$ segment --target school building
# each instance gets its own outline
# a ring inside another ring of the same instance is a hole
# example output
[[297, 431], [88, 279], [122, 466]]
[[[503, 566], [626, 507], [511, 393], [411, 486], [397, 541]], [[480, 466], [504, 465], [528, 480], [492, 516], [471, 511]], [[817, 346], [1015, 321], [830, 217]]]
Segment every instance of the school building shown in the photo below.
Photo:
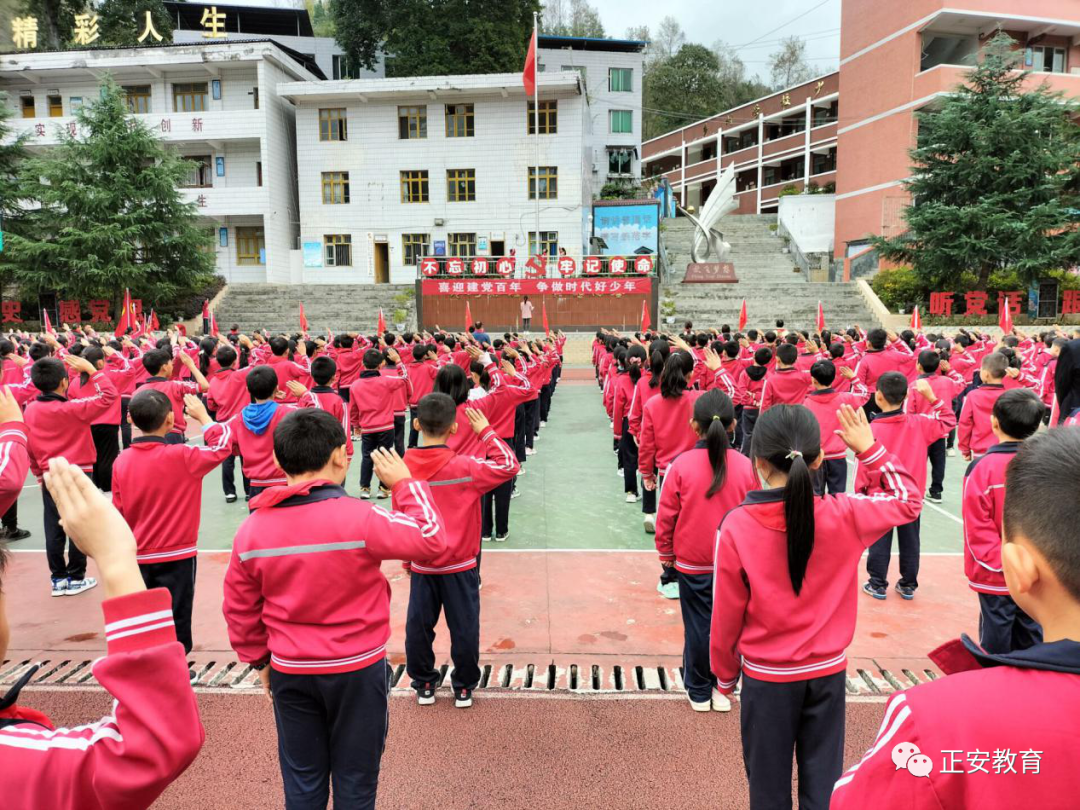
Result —
[[900, 3], [883, 3], [878, 0], [842, 0], [840, 70], [714, 115], [642, 144], [643, 177], [666, 177], [682, 206], [699, 208], [725, 169], [735, 168], [737, 214], [776, 213], [781, 192], [824, 191], [835, 206], [834, 256], [840, 258], [864, 251], [868, 234], [893, 235], [903, 230], [902, 212], [909, 199], [901, 184], [910, 175], [909, 149], [915, 144], [917, 115], [956, 88], [986, 42], [1001, 29], [1013, 37], [1024, 56], [1023, 69], [1031, 74], [1031, 83], [1044, 82], [1072, 97], [1080, 97], [1080, 5], [1074, 0], [910, 0]]

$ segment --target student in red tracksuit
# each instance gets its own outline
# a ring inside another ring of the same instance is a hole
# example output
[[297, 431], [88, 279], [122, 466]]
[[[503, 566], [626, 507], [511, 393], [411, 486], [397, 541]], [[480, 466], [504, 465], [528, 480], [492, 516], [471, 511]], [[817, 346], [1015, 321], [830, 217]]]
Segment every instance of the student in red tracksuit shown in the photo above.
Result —
[[[26, 407], [25, 417], [30, 443], [31, 470], [40, 480], [49, 467], [51, 458], [63, 456], [87, 472], [92, 472], [96, 454], [89, 426], [97, 417], [109, 411], [118, 397], [116, 389], [106, 375], [83, 358], [67, 354], [64, 363], [54, 358], [41, 358], [31, 369], [31, 381], [41, 394]], [[46, 550], [52, 581], [52, 596], [76, 595], [97, 585], [95, 578], [86, 576], [86, 556], [73, 544], [69, 544], [54, 501], [46, 488], [42, 490]], [[84, 397], [69, 400], [66, 396], [70, 382], [67, 368], [89, 375]], [[65, 562], [65, 546], [69, 552]]]
[[633, 345], [623, 350], [622, 361], [626, 373], [617, 376], [615, 382], [616, 387], [613, 408], [613, 425], [624, 482], [625, 500], [629, 503], [636, 503], [639, 498], [638, 483], [638, 447], [630, 431], [629, 415], [638, 392], [638, 385], [642, 378], [642, 370], [646, 357], [645, 348], [639, 345]]
[[[407, 372], [403, 364], [397, 365], [399, 376], [385, 376], [380, 372], [386, 362], [381, 350], [373, 348], [367, 350], [363, 356], [364, 369], [352, 387], [349, 399], [350, 409], [350, 421], [358, 426], [361, 433], [361, 453], [360, 492], [362, 498], [370, 498], [373, 467], [371, 457], [374, 450], [380, 447], [389, 449], [394, 447], [395, 433], [395, 407], [402, 396], [407, 397]], [[390, 497], [389, 489], [380, 482], [379, 499]], [[387, 354], [396, 360], [400, 358], [394, 349], [389, 349]]]
[[[956, 423], [955, 415], [938, 396], [926, 379], [917, 380], [913, 388], [931, 405], [929, 413], [906, 413], [903, 405], [909, 393], [908, 380], [899, 372], [887, 372], [878, 378], [875, 400], [878, 411], [870, 418], [874, 437], [899, 458], [919, 489], [911, 496], [921, 499], [926, 486], [928, 449], [935, 441], [946, 436]], [[896, 527], [900, 576], [894, 588], [905, 600], [913, 599], [917, 588], [920, 559], [920, 518]], [[866, 567], [869, 579], [863, 586], [864, 593], [882, 601], [887, 596], [888, 572], [891, 557], [893, 532], [890, 528], [868, 551]], [[856, 472], [855, 491], [866, 496], [875, 493], [876, 477], [860, 468]]]
[[[919, 353], [917, 361], [918, 379], [926, 379], [939, 399], [943, 401], [947, 410], [954, 411], [954, 400], [966, 387], [964, 380], [935, 349], [926, 349]], [[947, 442], [951, 436], [941, 438], [929, 447], [929, 459], [931, 466], [930, 484], [926, 496], [926, 500], [933, 503], [941, 503], [943, 490], [947, 455]], [[919, 397], [908, 397], [905, 401], [904, 411], [911, 413], [929, 413], [930, 406], [926, 399]]]
[[392, 489], [401, 512], [392, 512], [347, 495], [343, 487], [348, 467], [346, 437], [339, 422], [325, 411], [309, 409], [290, 412], [273, 433], [274, 454], [288, 478], [288, 485], [272, 488], [252, 500], [253, 512], [237, 531], [224, 584], [224, 613], [231, 643], [240, 661], [254, 666], [274, 704], [286, 807], [326, 807], [332, 778], [336, 805], [367, 810], [375, 807], [379, 768], [387, 730], [389, 678], [385, 647], [390, 636], [390, 586], [379, 566], [384, 559], [433, 560], [447, 551], [445, 526], [427, 483], [414, 479], [397, 454], [378, 447], [372, 454], [377, 476]]
[[1009, 595], [1002, 569], [1002, 519], [1007, 469], [1023, 442], [1035, 434], [1042, 422], [1045, 407], [1036, 394], [1028, 389], [1006, 391], [995, 401], [991, 424], [998, 442], [970, 464], [965, 475], [963, 492], [964, 546], [964, 569], [971, 588], [978, 593], [980, 607], [979, 644], [989, 654], [1005, 654], [1030, 647], [1041, 642], [1042, 634], [1038, 624], [1019, 608]]
[[761, 396], [760, 414], [764, 414], [769, 408], [779, 404], [802, 404], [811, 389], [811, 378], [808, 372], [802, 371], [795, 367], [798, 357], [798, 352], [795, 346], [785, 342], [777, 348], [775, 359], [775, 368], [766, 375]]
[[985, 453], [994, 442], [994, 438], [990, 420], [994, 403], [1006, 390], [1004, 385], [1009, 366], [1008, 358], [996, 351], [984, 356], [981, 362], [979, 374], [982, 382], [980, 386], [969, 391], [965, 397], [958, 423], [958, 445], [962, 456], [967, 462]]
[[755, 350], [753, 356], [753, 363], [742, 370], [736, 381], [736, 402], [743, 407], [740, 419], [742, 441], [738, 451], [749, 457], [754, 425], [760, 413], [761, 397], [769, 366], [773, 361], [773, 351], [763, 347]]
[[[640, 439], [644, 408], [649, 400], [660, 394], [660, 382], [664, 366], [670, 353], [670, 346], [665, 340], [655, 339], [647, 346], [648, 358], [648, 374], [643, 375], [636, 384], [633, 400], [627, 414], [628, 428], [634, 443], [638, 459], [640, 460]], [[655, 531], [655, 520], [657, 493], [655, 489], [651, 490], [642, 487], [642, 511], [646, 532], [651, 524]]]
[[411, 411], [408, 447], [413, 448], [417, 446], [419, 431], [412, 426], [416, 418], [415, 409], [422, 398], [432, 392], [436, 375], [439, 369], [438, 364], [437, 350], [434, 344], [426, 343], [417, 343], [412, 349], [413, 364], [409, 367], [409, 374], [412, 385], [409, 404]]
[[699, 439], [693, 448], [679, 455], [671, 464], [660, 492], [655, 541], [662, 565], [676, 572], [684, 631], [683, 679], [692, 708], [699, 712], [731, 710], [730, 700], [716, 690], [716, 680], [711, 671], [709, 637], [713, 595], [713, 559], [716, 529], [727, 512], [742, 502], [747, 493], [759, 486], [749, 458], [731, 449], [736, 422], [733, 403], [725, 393], [711, 389], [694, 402], [692, 425]]
[[[885, 709], [883, 722], [872, 749], [837, 781], [832, 797], [832, 810], [975, 808], [990, 810], [1073, 806], [1080, 789], [1080, 739], [1075, 732], [1075, 718], [1080, 717], [1080, 594], [1080, 526], [1075, 515], [1080, 496], [1075, 460], [1080, 456], [1080, 431], [1052, 430], [1025, 441], [1008, 466], [1005, 482], [1002, 558], [1003, 575], [1017, 606], [1043, 627], [1044, 643], [1008, 654], [992, 654], [976, 647], [966, 636], [937, 648], [930, 657], [947, 676], [897, 693]], [[899, 744], [922, 753], [920, 777], [914, 777], [905, 760], [894, 761]]]
[[861, 385], [850, 368], [841, 366], [842, 379], [852, 384], [853, 390], [841, 393], [834, 386], [838, 369], [831, 360], [820, 360], [809, 369], [813, 388], [807, 395], [803, 403], [815, 416], [821, 428], [823, 462], [815, 476], [814, 485], [816, 494], [843, 494], [846, 490], [848, 474], [847, 467], [847, 449], [842, 439], [836, 432], [839, 428], [837, 416], [841, 405], [846, 404], [855, 409], [861, 409], [870, 395]]
[[355, 450], [352, 438], [349, 408], [336, 389], [330, 386], [338, 372], [335, 361], [327, 356], [319, 356], [311, 361], [311, 376], [315, 386], [309, 392], [316, 397], [319, 403], [319, 407], [329, 413], [340, 421], [347, 437], [346, 448], [348, 459], [351, 463]]
[[479, 557], [481, 542], [481, 495], [514, 478], [520, 466], [511, 448], [499, 438], [481, 412], [467, 407], [466, 414], [472, 431], [478, 436], [485, 450], [483, 457], [460, 456], [446, 445], [450, 435], [466, 428], [458, 424], [456, 403], [446, 394], [430, 393], [417, 404], [417, 427], [421, 433], [421, 446], [408, 451], [404, 460], [414, 479], [428, 483], [446, 528], [446, 551], [432, 558], [414, 558], [411, 562], [410, 592], [406, 623], [406, 668], [420, 705], [433, 705], [440, 675], [432, 645], [439, 616], [444, 613], [451, 640], [452, 682], [456, 708], [466, 708], [472, 705], [472, 692], [479, 683], [480, 586]]
[[338, 367], [338, 392], [347, 405], [349, 404], [350, 391], [352, 384], [356, 382], [363, 367], [363, 351], [359, 350], [354, 336], [346, 334], [340, 336], [337, 340], [339, 346], [333, 357]]
[[[518, 373], [515, 368], [515, 376], [505, 375], [505, 384], [494, 386], [486, 395], [475, 397], [471, 393], [476, 390], [471, 379], [459, 365], [451, 364], [441, 368], [436, 376], [434, 392], [448, 394], [457, 406], [457, 421], [461, 426], [469, 421], [465, 413], [466, 408], [478, 409], [492, 424], [508, 424], [509, 414], [516, 412], [517, 406], [534, 394], [535, 387], [528, 375]], [[447, 438], [447, 445], [458, 454], [472, 456], [479, 455], [484, 452], [479, 438], [471, 431], [458, 430]], [[471, 346], [469, 355], [475, 359], [492, 378], [499, 373], [491, 355]]]
[[[396, 349], [390, 349], [383, 346], [384, 365], [379, 372], [384, 376], [395, 378], [400, 377], [407, 381], [404, 389], [399, 388], [395, 393], [393, 409], [394, 425], [394, 447], [399, 456], [403, 456], [405, 452], [405, 423], [412, 391], [412, 383], [407, 365]], [[395, 352], [391, 357], [390, 351]]]
[[[0, 533], [0, 545], [24, 539], [30, 536], [30, 532], [17, 528], [17, 510], [18, 496], [22, 489], [29, 466], [28, 437], [21, 406], [9, 386], [0, 386], [0, 512], [3, 516], [4, 531]], [[3, 624], [2, 609], [0, 605], [0, 661], [4, 660], [3, 649], [6, 645], [6, 628]], [[4, 595], [0, 591], [0, 604]]]
[[714, 597], [711, 631], [712, 667], [720, 693], [731, 694], [742, 672], [740, 720], [744, 761], [750, 788], [750, 808], [791, 807], [792, 752], [797, 758], [800, 807], [825, 808], [832, 785], [843, 768], [847, 648], [854, 634], [857, 608], [856, 579], [860, 555], [888, 528], [914, 520], [922, 506], [911, 476], [873, 435], [864, 413], [844, 405], [838, 418], [843, 439], [878, 485], [875, 497], [854, 494], [814, 497], [812, 472], [822, 461], [820, 428], [808, 408], [782, 405], [760, 415], [752, 443], [753, 464], [767, 489], [749, 493], [742, 505], [726, 514], [716, 539]]
[[[105, 374], [117, 389], [118, 395], [109, 410], [97, 417], [91, 425], [91, 434], [95, 444], [96, 458], [92, 477], [98, 488], [105, 492], [111, 491], [113, 467], [120, 451], [120, 439], [119, 435], [122, 413], [120, 392], [134, 384], [135, 367], [109, 346], [100, 347], [92, 345], [84, 348], [81, 356]], [[88, 385], [89, 376], [79, 375], [72, 380], [70, 393], [73, 399], [83, 396], [83, 388]], [[87, 394], [95, 393], [88, 389]], [[114, 358], [119, 362], [113, 363]]]
[[[43, 713], [13, 703], [22, 687], [39, 669], [34, 665], [0, 702], [0, 792], [6, 810], [104, 810], [145, 810], [192, 763], [204, 740], [195, 697], [187, 681], [187, 666], [182, 648], [175, 641], [167, 591], [147, 591], [139, 576], [133, 536], [121, 517], [85, 474], [62, 458], [54, 458], [46, 482], [73, 541], [96, 562], [107, 597], [103, 603], [107, 655], [94, 662], [93, 675], [115, 700], [110, 714], [93, 723], [57, 729]], [[0, 594], [0, 627], [6, 627], [3, 598]], [[0, 552], [0, 575], [5, 560]]]
[[[267, 360], [267, 365], [273, 368], [278, 378], [279, 401], [290, 404], [296, 402], [296, 398], [291, 392], [287, 382], [295, 381], [306, 389], [310, 388], [312, 384], [309, 370], [306, 365], [289, 359], [288, 354], [291, 342], [284, 336], [276, 336], [270, 339], [269, 344], [271, 355]], [[296, 354], [306, 361], [306, 346], [303, 341], [298, 341], [296, 345]]]
[[165, 438], [171, 430], [173, 418], [171, 404], [163, 392], [143, 388], [131, 399], [129, 415], [135, 427], [142, 432], [120, 456], [115, 466], [113, 502], [135, 533], [140, 573], [148, 588], [164, 587], [170, 592], [177, 638], [189, 654], [193, 647], [191, 623], [196, 571], [197, 543], [201, 514], [202, 479], [233, 453], [230, 424], [216, 424], [196, 396], [186, 395], [187, 415], [202, 425], [205, 444], [201, 446], [168, 444]]
[[[883, 374], [889, 371], [897, 371], [909, 378], [914, 376], [914, 358], [911, 351], [896, 334], [876, 327], [868, 332], [866, 338], [867, 349], [856, 367], [856, 378], [869, 391], [876, 390], [877, 379]], [[866, 408], [868, 415], [876, 412], [876, 402], [872, 397], [868, 402]]]
[[145, 387], [160, 391], [168, 396], [173, 406], [174, 418], [173, 428], [166, 438], [166, 442], [180, 444], [186, 443], [186, 419], [184, 415], [184, 396], [188, 394], [201, 395], [209, 390], [209, 383], [190, 356], [181, 350], [178, 354], [181, 364], [189, 370], [195, 381], [180, 381], [172, 379], [174, 369], [173, 356], [166, 349], [156, 349], [143, 355], [142, 362], [150, 376], [136, 386], [138, 391]]
[[[237, 369], [238, 356], [236, 350], [226, 343], [219, 346], [214, 357], [219, 368], [208, 377], [209, 387], [206, 401], [207, 409], [214, 421], [224, 423], [239, 415], [243, 408], [252, 402], [247, 387], [247, 375], [256, 366], [249, 366], [243, 369]], [[222, 485], [227, 503], [233, 503], [238, 499], [235, 485], [235, 455], [230, 455], [222, 463]], [[242, 473], [242, 477], [245, 495], [250, 498], [250, 480]]]

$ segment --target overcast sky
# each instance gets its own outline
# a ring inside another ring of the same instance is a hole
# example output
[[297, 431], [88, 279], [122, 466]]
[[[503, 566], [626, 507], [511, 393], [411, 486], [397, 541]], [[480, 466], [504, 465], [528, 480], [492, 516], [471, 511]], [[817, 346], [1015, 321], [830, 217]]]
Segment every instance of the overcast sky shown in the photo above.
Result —
[[629, 26], [646, 25], [654, 32], [664, 15], [674, 16], [688, 34], [688, 40], [710, 46], [717, 40], [723, 40], [736, 47], [757, 40], [739, 51], [749, 73], [768, 77], [768, 56], [777, 49], [777, 39], [796, 33], [807, 40], [807, 54], [816, 73], [824, 73], [837, 68], [839, 60], [839, 35], [841, 0], [824, 0], [824, 4], [799, 19], [794, 19], [817, 6], [822, 0], [644, 0], [590, 0], [599, 10], [608, 36], [621, 37]]

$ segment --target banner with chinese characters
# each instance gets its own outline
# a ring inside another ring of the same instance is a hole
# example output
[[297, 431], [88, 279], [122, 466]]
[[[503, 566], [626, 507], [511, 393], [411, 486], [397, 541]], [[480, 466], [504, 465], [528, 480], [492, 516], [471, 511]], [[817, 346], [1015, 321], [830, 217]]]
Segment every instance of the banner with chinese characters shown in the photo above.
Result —
[[[930, 293], [929, 315], [942, 317], [967, 316], [973, 317], [990, 315], [988, 308], [990, 301], [990, 294], [985, 291], [973, 291], [962, 293], [944, 291]], [[1025, 291], [1000, 291], [997, 296], [997, 313], [1007, 307], [1012, 315], [1019, 315], [1024, 308]], [[1063, 315], [1080, 315], [1080, 290], [1064, 290], [1061, 295], [1060, 307], [1056, 312], [1041, 317], [1054, 317], [1058, 314]], [[1052, 302], [1042, 301], [1043, 306]]]
[[456, 281], [450, 280], [424, 279], [422, 283], [422, 292], [424, 296], [503, 295], [551, 295], [574, 296], [592, 295], [598, 296], [646, 295], [652, 291], [652, 280], [648, 278], [626, 278], [622, 279], [571, 279], [567, 280], [553, 279], [465, 280]]

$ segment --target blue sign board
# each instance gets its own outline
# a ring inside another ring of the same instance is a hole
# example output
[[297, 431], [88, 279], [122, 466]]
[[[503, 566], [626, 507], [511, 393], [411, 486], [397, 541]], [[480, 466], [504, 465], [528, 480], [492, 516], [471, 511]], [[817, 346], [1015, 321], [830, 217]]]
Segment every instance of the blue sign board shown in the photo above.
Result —
[[315, 241], [315, 242], [302, 242], [303, 266], [306, 267], [317, 268], [322, 267], [322, 242]]
[[649, 205], [629, 205], [595, 206], [593, 210], [593, 236], [602, 238], [608, 247], [602, 251], [602, 255], [616, 255], [625, 256], [647, 254], [658, 253], [659, 220], [659, 204]]

